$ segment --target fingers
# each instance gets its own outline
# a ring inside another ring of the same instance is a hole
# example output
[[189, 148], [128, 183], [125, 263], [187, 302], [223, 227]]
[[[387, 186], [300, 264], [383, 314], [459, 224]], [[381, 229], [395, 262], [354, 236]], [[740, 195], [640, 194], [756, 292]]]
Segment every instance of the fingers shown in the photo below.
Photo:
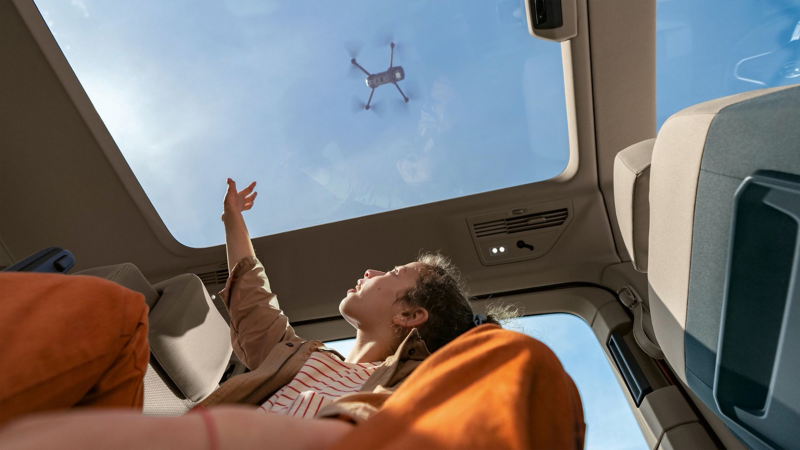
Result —
[[254, 201], [257, 195], [257, 192], [254, 192], [253, 194], [245, 198], [244, 201], [243, 210], [247, 210], [251, 209], [254, 203]]
[[256, 182], [254, 181], [243, 190], [240, 192], [238, 193], [241, 195], [246, 197], [252, 192], [256, 185]]
[[230, 190], [234, 190], [232, 191], [236, 192], [236, 185], [235, 181], [230, 178], [227, 178], [227, 183], [229, 192]]

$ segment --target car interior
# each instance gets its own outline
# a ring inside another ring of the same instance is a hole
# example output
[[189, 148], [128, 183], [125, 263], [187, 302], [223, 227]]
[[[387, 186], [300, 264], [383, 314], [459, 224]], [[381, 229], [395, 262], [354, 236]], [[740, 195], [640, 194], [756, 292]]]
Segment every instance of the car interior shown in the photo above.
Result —
[[[800, 299], [796, 290], [800, 277], [800, 126], [799, 47], [786, 48], [779, 65], [783, 78], [704, 97], [659, 119], [660, 86], [676, 73], [662, 74], [659, 55], [675, 42], [661, 38], [684, 25], [660, 19], [661, 10], [671, 7], [671, 0], [527, 0], [511, 5], [523, 15], [524, 38], [557, 44], [562, 66], [568, 162], [559, 174], [545, 179], [263, 235], [252, 233], [254, 248], [298, 336], [327, 342], [353, 338], [356, 334], [337, 309], [343, 294], [367, 268], [386, 268], [413, 260], [421, 249], [437, 250], [450, 257], [465, 277], [476, 312], [495, 302], [518, 305], [526, 317], [559, 313], [577, 316], [590, 327], [649, 449], [800, 449]], [[31, 0], [0, 0], [0, 267], [6, 270], [42, 271], [102, 277], [143, 294], [149, 308], [151, 358], [145, 378], [144, 415], [182, 415], [231, 377], [247, 370], [231, 351], [228, 314], [217, 293], [224, 287], [229, 272], [224, 245], [185, 245], [176, 238], [152, 199], [171, 194], [144, 188], [82, 83], [38, 3]], [[800, 43], [800, 2], [763, 0], [730, 7], [745, 18], [750, 3], [776, 3], [783, 16], [794, 19], [784, 42]], [[219, 192], [209, 203], [221, 205], [224, 178], [200, 180]], [[406, 65], [406, 83], [414, 77], [413, 65]], [[161, 155], [152, 154], [150, 164], [159, 167]], [[726, 2], [712, 1], [713, 8], [725, 8]], [[747, 60], [734, 65], [743, 74]], [[686, 7], [687, 17], [700, 12]]]

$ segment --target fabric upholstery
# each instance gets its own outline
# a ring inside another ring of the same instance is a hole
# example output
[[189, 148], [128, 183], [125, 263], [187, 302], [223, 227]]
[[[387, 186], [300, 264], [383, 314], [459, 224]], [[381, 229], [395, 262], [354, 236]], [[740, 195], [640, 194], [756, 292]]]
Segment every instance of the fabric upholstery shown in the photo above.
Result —
[[614, 169], [614, 192], [616, 215], [623, 240], [636, 270], [646, 273], [647, 269], [650, 212], [649, 200], [650, 167], [655, 139], [650, 139], [633, 145], [619, 152], [615, 158]]
[[689, 294], [690, 269], [693, 255], [693, 240], [698, 187], [700, 172], [710, 128], [720, 112], [726, 107], [788, 88], [782, 87], [751, 92], [709, 101], [686, 109], [670, 117], [661, 128], [654, 147], [650, 172], [650, 235], [648, 264], [649, 296], [654, 331], [667, 359], [679, 377], [686, 382], [685, 335]]
[[150, 326], [149, 338], [151, 351], [154, 357], [188, 400], [200, 401], [215, 390], [226, 368], [232, 351], [229, 339], [229, 328], [225, 321], [218, 313], [201, 280], [195, 274], [184, 274], [155, 285], [154, 288], [161, 293], [160, 299], [149, 314]]
[[776, 92], [772, 92], [730, 105], [719, 112], [711, 125], [705, 147], [698, 184], [688, 296], [685, 351], [687, 371], [691, 387], [695, 388], [695, 381], [702, 383], [710, 393], [713, 386], [723, 299], [725, 295], [726, 274], [729, 251], [734, 195], [744, 179], [759, 170], [769, 170], [800, 175], [800, 152], [797, 145], [800, 140], [800, 129], [797, 125], [797, 118], [800, 113], [800, 86]]
[[75, 273], [74, 275], [85, 275], [99, 277], [116, 283], [122, 286], [142, 294], [148, 307], [151, 309], [158, 299], [158, 293], [134, 264], [130, 263], [121, 264], [99, 267], [90, 269]]
[[359, 448], [380, 449], [525, 449], [583, 449], [585, 426], [580, 398], [573, 382], [551, 350], [541, 342], [522, 334], [502, 329], [494, 324], [474, 328], [432, 354], [404, 381], [376, 414], [356, 427], [333, 446], [334, 450]]
[[151, 359], [144, 377], [144, 383], [146, 387], [144, 394], [143, 415], [148, 416], [179, 416], [184, 414], [198, 403], [186, 398], [174, 384], [154, 359]]
[[149, 356], [147, 339], [147, 309], [141, 294], [96, 277], [20, 272], [0, 273], [0, 343], [0, 359], [3, 363], [0, 373], [0, 425], [21, 415], [68, 409], [77, 406], [127, 408], [135, 411], [142, 407], [143, 378]]

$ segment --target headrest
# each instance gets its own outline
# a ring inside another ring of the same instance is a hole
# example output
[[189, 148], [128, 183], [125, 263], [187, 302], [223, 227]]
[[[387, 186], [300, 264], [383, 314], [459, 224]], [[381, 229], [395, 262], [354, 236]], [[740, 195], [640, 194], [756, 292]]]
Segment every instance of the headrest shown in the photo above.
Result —
[[649, 199], [650, 183], [650, 167], [655, 139], [650, 139], [633, 145], [619, 152], [615, 159], [613, 180], [616, 214], [621, 234], [632, 261], [634, 268], [639, 271], [646, 273], [648, 265], [648, 244], [650, 213]]
[[151, 310], [158, 299], [158, 293], [150, 284], [136, 266], [130, 263], [121, 264], [94, 268], [75, 273], [75, 275], [85, 275], [99, 277], [116, 283], [124, 287], [143, 294], [146, 303]]
[[153, 286], [161, 295], [158, 301], [149, 314], [149, 340], [151, 352], [159, 364], [185, 396], [192, 401], [200, 401], [215, 390], [227, 366], [232, 350], [230, 342], [229, 327], [214, 305], [201, 280], [195, 274], [185, 274], [157, 284]]

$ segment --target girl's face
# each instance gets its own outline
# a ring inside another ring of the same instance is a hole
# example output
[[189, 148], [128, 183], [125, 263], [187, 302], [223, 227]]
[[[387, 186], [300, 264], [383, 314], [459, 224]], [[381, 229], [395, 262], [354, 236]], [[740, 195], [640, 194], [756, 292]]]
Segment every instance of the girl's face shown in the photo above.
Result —
[[363, 278], [359, 279], [354, 287], [348, 291], [346, 297], [341, 301], [339, 309], [344, 318], [357, 329], [364, 330], [390, 329], [394, 317], [402, 314], [405, 305], [397, 300], [414, 287], [419, 278], [419, 270], [423, 267], [422, 263], [414, 262], [402, 266], [398, 266], [388, 272], [383, 272], [371, 269], [366, 271]]

